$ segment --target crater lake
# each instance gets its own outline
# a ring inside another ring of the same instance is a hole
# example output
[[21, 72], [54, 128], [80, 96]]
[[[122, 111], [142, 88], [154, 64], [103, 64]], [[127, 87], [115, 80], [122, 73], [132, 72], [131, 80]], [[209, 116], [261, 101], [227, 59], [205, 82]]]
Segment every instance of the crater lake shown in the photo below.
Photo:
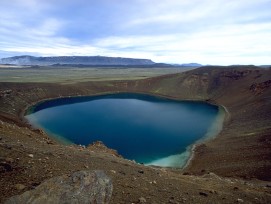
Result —
[[73, 143], [80, 145], [88, 145], [96, 141], [101, 141], [108, 147], [117, 150], [124, 158], [148, 165], [166, 166], [173, 167], [183, 167], [186, 163], [191, 153], [191, 148], [193, 144], [208, 137], [216, 135], [222, 127], [223, 117], [219, 107], [204, 102], [186, 101], [180, 101], [148, 95], [140, 94], [122, 93], [120, 94], [111, 94], [98, 96], [78, 97], [62, 98], [50, 100], [39, 103], [28, 110], [26, 117], [30, 124], [37, 128], [41, 128], [48, 134], [55, 139], [67, 144]]

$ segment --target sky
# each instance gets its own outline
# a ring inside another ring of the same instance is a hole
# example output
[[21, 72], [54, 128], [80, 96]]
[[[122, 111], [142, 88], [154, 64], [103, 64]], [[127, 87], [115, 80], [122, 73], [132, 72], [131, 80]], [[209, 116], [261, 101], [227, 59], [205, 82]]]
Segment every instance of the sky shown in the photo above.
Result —
[[46, 56], [101, 56], [143, 58], [151, 59], [156, 62], [174, 63], [178, 64], [194, 62], [204, 64], [222, 65], [243, 64], [253, 64], [258, 65], [271, 64], [271, 0], [0, 0], [0, 58], [21, 55]]

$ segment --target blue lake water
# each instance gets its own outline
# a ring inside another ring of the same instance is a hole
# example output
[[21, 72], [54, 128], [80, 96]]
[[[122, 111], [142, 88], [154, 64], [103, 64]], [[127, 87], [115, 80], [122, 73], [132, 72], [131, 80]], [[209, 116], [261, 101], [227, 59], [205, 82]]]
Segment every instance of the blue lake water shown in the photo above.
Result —
[[146, 95], [138, 94], [112, 94], [110, 95], [57, 99], [43, 102], [32, 107], [26, 117], [31, 124], [36, 127], [41, 128], [50, 135], [64, 142], [86, 145], [98, 140], [102, 141], [105, 145], [116, 150], [125, 158], [135, 160], [140, 163], [162, 166], [167, 166], [180, 167], [184, 165], [190, 155], [188, 148], [197, 141], [205, 136], [216, 121], [220, 109], [216, 106], [201, 102], [178, 101]]

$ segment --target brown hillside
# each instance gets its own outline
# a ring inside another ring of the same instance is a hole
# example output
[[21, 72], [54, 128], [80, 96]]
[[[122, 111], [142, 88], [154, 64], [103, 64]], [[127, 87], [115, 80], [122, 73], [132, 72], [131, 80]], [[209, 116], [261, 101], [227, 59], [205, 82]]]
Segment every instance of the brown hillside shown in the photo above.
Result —
[[[102, 169], [112, 178], [114, 187], [112, 199], [112, 203], [136, 203], [140, 197], [144, 197], [148, 203], [232, 203], [236, 202], [269, 203], [271, 199], [271, 191], [267, 182], [271, 180], [271, 77], [271, 70], [258, 68], [253, 66], [243, 66], [239, 67], [205, 67], [178, 74], [174, 74], [133, 81], [124, 81], [85, 82], [73, 84], [39, 83], [0, 83], [0, 203], [9, 197], [33, 188], [46, 179], [78, 170], [87, 169]], [[26, 108], [42, 100], [61, 97], [102, 94], [114, 92], [137, 92], [163, 96], [180, 100], [202, 100], [223, 106], [227, 111], [227, 115], [223, 129], [216, 138], [205, 142], [195, 148], [193, 158], [185, 170], [177, 170], [149, 167], [137, 164], [117, 156], [115, 152], [111, 150], [106, 151], [104, 145], [101, 151], [97, 147], [89, 149], [76, 146], [65, 146], [52, 141], [41, 130], [34, 130], [22, 120]]]

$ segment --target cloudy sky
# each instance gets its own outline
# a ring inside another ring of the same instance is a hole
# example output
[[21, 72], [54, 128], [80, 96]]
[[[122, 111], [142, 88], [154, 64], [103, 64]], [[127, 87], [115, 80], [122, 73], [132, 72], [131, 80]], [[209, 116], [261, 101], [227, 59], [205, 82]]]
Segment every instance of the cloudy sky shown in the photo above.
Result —
[[149, 58], [156, 62], [179, 63], [195, 62], [205, 64], [219, 64], [223, 65], [238, 64], [271, 64], [271, 0], [0, 0], [0, 58], [18, 55], [53, 56], [74, 55], [97, 55], [118, 57]]

